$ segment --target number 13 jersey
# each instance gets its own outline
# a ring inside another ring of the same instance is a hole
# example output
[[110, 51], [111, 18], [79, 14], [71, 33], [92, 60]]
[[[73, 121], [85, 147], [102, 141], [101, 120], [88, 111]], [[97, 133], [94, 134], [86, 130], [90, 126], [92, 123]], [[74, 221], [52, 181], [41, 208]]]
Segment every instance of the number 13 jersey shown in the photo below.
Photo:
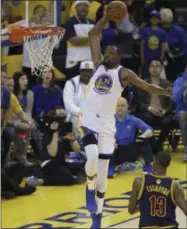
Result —
[[176, 207], [174, 199], [173, 191], [173, 187], [174, 181], [172, 178], [168, 177], [157, 176], [153, 174], [145, 174], [143, 177], [143, 181], [141, 189], [139, 195], [139, 206], [141, 215], [140, 218], [139, 228], [143, 229], [146, 228], [177, 228], [178, 224], [176, 221]]

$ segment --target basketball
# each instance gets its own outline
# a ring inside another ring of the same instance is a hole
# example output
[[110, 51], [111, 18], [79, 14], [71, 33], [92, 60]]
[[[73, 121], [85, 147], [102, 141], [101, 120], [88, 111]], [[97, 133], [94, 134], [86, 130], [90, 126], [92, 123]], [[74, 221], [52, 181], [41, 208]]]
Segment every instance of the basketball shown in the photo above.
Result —
[[107, 9], [107, 16], [108, 20], [119, 23], [122, 22], [123, 18], [127, 15], [128, 12], [126, 4], [121, 1], [112, 1], [112, 2], [108, 4]]

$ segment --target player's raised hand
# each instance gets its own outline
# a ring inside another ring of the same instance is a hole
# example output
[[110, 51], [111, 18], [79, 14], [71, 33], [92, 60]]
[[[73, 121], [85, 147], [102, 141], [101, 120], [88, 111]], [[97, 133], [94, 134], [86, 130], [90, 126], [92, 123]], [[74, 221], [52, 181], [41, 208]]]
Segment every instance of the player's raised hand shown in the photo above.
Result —
[[169, 97], [171, 97], [173, 92], [173, 91], [172, 87], [168, 87], [165, 91], [165, 95]]

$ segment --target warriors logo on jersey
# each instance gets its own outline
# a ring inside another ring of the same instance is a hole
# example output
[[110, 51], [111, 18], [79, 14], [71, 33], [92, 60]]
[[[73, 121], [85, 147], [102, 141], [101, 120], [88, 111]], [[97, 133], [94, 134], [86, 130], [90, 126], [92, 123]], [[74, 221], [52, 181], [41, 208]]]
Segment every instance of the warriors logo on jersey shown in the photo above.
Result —
[[95, 89], [94, 87], [95, 92], [101, 95], [109, 94], [110, 93], [110, 89], [111, 89], [113, 85], [113, 81], [112, 77], [108, 76], [110, 75], [102, 74], [104, 75], [101, 75], [96, 79], [95, 84]]
[[104, 132], [112, 136], [115, 132], [115, 119], [114, 117], [116, 109], [116, 105], [117, 101], [120, 96], [122, 91], [122, 87], [119, 75], [120, 70], [122, 66], [112, 69], [106, 69], [105, 65], [100, 65], [95, 72], [91, 79], [90, 78], [89, 87], [82, 108], [81, 126], [87, 127], [89, 129], [93, 130], [98, 133]]

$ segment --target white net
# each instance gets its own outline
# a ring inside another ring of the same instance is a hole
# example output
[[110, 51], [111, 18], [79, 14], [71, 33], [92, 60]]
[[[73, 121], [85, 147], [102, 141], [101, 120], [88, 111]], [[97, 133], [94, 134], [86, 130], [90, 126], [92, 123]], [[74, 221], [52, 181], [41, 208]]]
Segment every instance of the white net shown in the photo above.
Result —
[[[60, 41], [63, 37], [64, 33], [60, 33], [62, 34], [50, 35], [45, 36], [43, 35], [25, 36], [24, 39], [25, 44], [28, 51], [29, 57], [31, 64], [31, 71], [33, 75], [40, 76], [43, 71], [48, 71], [52, 69], [53, 68], [53, 64], [52, 57], [54, 47], [57, 46]], [[50, 31], [46, 31], [43, 33], [48, 32]]]

